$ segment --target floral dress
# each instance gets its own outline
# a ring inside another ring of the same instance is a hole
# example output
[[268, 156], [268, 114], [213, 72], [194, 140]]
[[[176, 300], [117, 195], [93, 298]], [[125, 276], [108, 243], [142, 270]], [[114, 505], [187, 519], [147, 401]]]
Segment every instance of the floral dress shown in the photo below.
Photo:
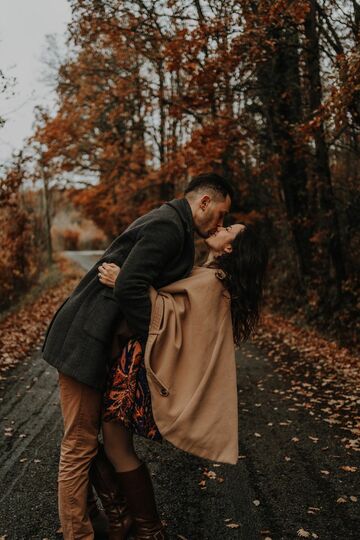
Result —
[[118, 357], [114, 359], [108, 378], [107, 388], [105, 392], [103, 406], [103, 421], [111, 421], [115, 420], [120, 422], [136, 434], [140, 435], [153, 440], [162, 441], [162, 437], [155, 423], [152, 412], [150, 391], [147, 380], [143, 353], [141, 345], [135, 338], [130, 338], [122, 350]]

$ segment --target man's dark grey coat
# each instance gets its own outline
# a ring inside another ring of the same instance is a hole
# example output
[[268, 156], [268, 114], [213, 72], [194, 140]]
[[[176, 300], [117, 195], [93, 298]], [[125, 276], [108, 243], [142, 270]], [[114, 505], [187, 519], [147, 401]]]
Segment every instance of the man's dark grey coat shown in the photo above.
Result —
[[[94, 388], [102, 390], [105, 383], [113, 333], [119, 318], [124, 316], [129, 326], [144, 346], [147, 338], [151, 312], [151, 303], [149, 297], [149, 286], [160, 288], [174, 281], [188, 276], [193, 268], [194, 254], [193, 220], [190, 206], [186, 199], [174, 199], [134, 221], [122, 234], [113, 241], [101, 258], [89, 271], [55, 314], [49, 326], [43, 347], [43, 358], [60, 371]], [[113, 289], [101, 284], [98, 277], [98, 266], [103, 262], [112, 262], [122, 267]]]

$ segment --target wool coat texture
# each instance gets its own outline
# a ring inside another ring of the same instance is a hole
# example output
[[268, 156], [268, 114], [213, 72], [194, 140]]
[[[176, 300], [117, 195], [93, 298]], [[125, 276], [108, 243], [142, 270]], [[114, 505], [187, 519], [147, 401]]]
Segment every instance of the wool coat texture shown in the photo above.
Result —
[[[112, 339], [116, 326], [120, 319], [124, 317], [144, 347], [147, 339], [151, 313], [151, 303], [149, 295], [149, 286], [157, 289], [189, 275], [193, 267], [194, 257], [193, 220], [189, 202], [184, 198], [170, 201], [134, 221], [122, 234], [115, 239], [102, 256], [86, 274], [72, 293], [55, 314], [48, 328], [42, 350], [44, 359], [63, 373], [98, 390], [104, 390], [108, 370]], [[122, 270], [117, 279], [113, 290], [100, 283], [98, 276], [98, 266], [103, 262], [112, 262], [120, 266]]]
[[144, 360], [151, 397], [153, 416], [161, 435], [176, 447], [200, 457], [231, 464], [236, 464], [238, 459], [238, 410], [235, 354], [229, 296], [217, 274], [216, 270], [204, 267], [195, 267], [190, 277], [177, 281], [162, 288], [158, 291], [151, 288], [152, 313]]

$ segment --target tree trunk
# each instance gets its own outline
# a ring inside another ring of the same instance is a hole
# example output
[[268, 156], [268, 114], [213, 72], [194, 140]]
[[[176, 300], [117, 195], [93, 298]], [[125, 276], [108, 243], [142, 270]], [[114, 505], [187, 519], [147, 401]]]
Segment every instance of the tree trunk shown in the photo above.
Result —
[[[317, 266], [322, 278], [323, 294], [326, 298], [331, 280], [331, 275], [334, 274], [338, 294], [341, 294], [341, 283], [345, 276], [345, 269], [338, 218], [332, 186], [328, 148], [322, 118], [319, 123], [314, 129], [315, 153], [315, 163], [314, 172], [317, 195], [318, 218], [317, 227], [320, 233], [321, 242], [320, 251], [323, 255]], [[319, 111], [322, 101], [322, 88], [320, 72], [320, 61], [319, 40], [316, 16], [316, 0], [310, 0], [310, 9], [305, 21], [305, 30], [306, 44], [305, 55], [308, 79], [309, 99], [310, 110], [315, 114]]]
[[293, 126], [301, 122], [303, 117], [299, 68], [298, 37], [297, 30], [288, 25], [284, 28], [269, 27], [269, 39], [274, 40], [277, 45], [272, 57], [258, 67], [259, 95], [262, 103], [266, 126], [264, 144], [269, 159], [278, 157], [277, 174], [281, 188], [282, 197], [285, 205], [287, 217], [293, 237], [296, 252], [299, 284], [304, 291], [306, 278], [310, 278], [312, 271], [312, 252], [310, 240], [311, 235], [307, 185], [307, 172], [304, 158], [299, 153], [293, 133]]
[[53, 261], [53, 251], [51, 233], [51, 221], [50, 204], [50, 200], [49, 181], [45, 171], [41, 165], [41, 170], [43, 182], [43, 186], [44, 186], [43, 190], [44, 198], [43, 196], [44, 204], [45, 217], [46, 231], [46, 236], [47, 254], [48, 262], [51, 264]]

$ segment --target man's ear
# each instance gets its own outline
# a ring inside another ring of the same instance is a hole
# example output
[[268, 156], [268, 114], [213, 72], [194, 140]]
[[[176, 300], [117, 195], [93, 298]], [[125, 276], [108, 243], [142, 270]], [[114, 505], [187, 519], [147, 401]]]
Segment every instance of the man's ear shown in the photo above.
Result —
[[200, 207], [203, 211], [209, 204], [211, 199], [210, 198], [208, 195], [203, 195], [200, 200]]

